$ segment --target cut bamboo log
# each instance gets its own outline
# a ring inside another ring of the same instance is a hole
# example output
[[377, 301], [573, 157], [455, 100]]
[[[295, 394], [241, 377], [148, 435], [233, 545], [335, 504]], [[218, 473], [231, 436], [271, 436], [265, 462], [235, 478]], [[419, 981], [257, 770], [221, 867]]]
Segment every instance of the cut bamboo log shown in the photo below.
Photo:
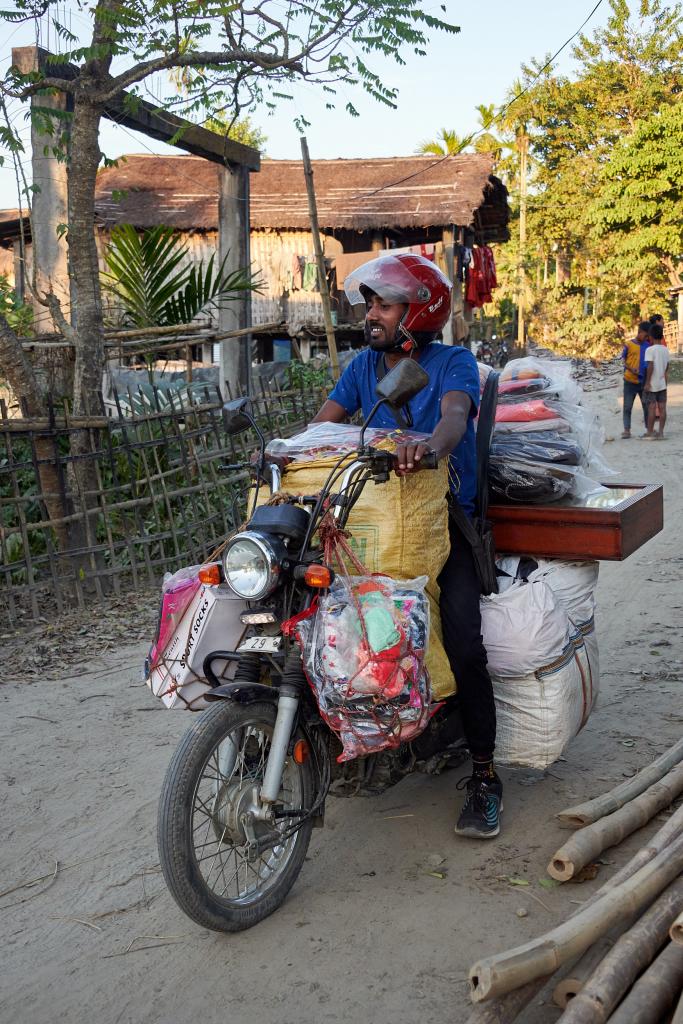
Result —
[[658, 1024], [663, 1014], [672, 1007], [680, 994], [683, 983], [683, 947], [669, 942], [664, 949], [648, 969], [634, 985], [631, 991], [611, 1017], [609, 1024]]
[[616, 845], [633, 832], [642, 827], [659, 811], [668, 806], [683, 790], [683, 763], [671, 770], [667, 776], [633, 799], [625, 806], [575, 833], [554, 855], [547, 868], [549, 875], [559, 881], [566, 881], [570, 879], [608, 847]]
[[562, 965], [583, 952], [618, 923], [646, 907], [683, 869], [683, 836], [679, 836], [631, 878], [615, 887], [565, 922], [541, 936], [514, 949], [482, 959], [470, 969], [471, 997], [475, 1003], [503, 995], [534, 980], [550, 975]]
[[[668, 888], [630, 929], [615, 943], [578, 994], [572, 999], [561, 1018], [561, 1024], [604, 1024], [639, 975], [650, 966], [664, 944], [668, 944], [668, 931], [674, 917], [683, 906], [683, 878], [678, 878]], [[640, 1021], [640, 1017], [633, 1017], [632, 1022]]]
[[581, 991], [605, 957], [611, 950], [622, 932], [621, 927], [618, 926], [605, 936], [600, 939], [587, 950], [556, 983], [552, 995], [553, 1004], [565, 1010], [569, 1004]]
[[670, 937], [673, 942], [679, 945], [683, 945], [683, 913], [681, 913], [672, 924], [670, 931]]
[[612, 790], [593, 799], [559, 812], [556, 816], [562, 823], [574, 827], [582, 827], [596, 821], [600, 818], [612, 813], [643, 792], [666, 775], [670, 769], [683, 760], [683, 738], [677, 743], [635, 776]]
[[[683, 807], [680, 807], [671, 817], [651, 838], [647, 846], [643, 847], [614, 875], [603, 884], [590, 898], [591, 904], [632, 876], [649, 862], [678, 836], [683, 832]], [[500, 1020], [507, 1024], [511, 1024], [528, 1004], [541, 990], [549, 977], [543, 977], [503, 996], [477, 1006], [467, 1024], [496, 1024], [496, 1016], [475, 1016], [490, 1009], [491, 1013], [498, 1012]]]
[[671, 1020], [670, 1024], [683, 1024], [683, 994], [682, 994], [679, 1001], [675, 1012]]

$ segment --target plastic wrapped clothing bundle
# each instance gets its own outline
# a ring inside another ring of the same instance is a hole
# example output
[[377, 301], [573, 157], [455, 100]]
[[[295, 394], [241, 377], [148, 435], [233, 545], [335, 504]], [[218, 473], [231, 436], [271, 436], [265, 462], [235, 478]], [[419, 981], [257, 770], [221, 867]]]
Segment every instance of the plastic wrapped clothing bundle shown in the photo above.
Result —
[[602, 441], [602, 433], [596, 417], [580, 404], [582, 391], [571, 377], [571, 363], [526, 358], [509, 362], [501, 373], [496, 421], [489, 466], [489, 480], [491, 500], [505, 503], [547, 504], [564, 499], [585, 499], [603, 489], [598, 478], [612, 473], [596, 450]]
[[395, 747], [417, 736], [426, 726], [433, 711], [429, 678], [425, 663], [430, 623], [429, 603], [425, 590], [426, 576], [402, 582], [385, 576], [347, 576], [339, 575], [319, 602], [315, 614], [300, 621], [296, 628], [297, 639], [302, 649], [305, 672], [324, 718], [340, 738], [343, 747], [340, 762]]
[[[326, 422], [310, 424], [306, 430], [288, 439], [276, 438], [270, 441], [266, 449], [266, 455], [275, 456], [289, 460], [294, 463], [310, 462], [353, 452], [359, 445], [361, 428], [356, 426]], [[398, 429], [368, 428], [365, 433], [365, 443], [393, 451], [399, 444], [418, 443], [426, 439], [430, 435], [423, 433]]]

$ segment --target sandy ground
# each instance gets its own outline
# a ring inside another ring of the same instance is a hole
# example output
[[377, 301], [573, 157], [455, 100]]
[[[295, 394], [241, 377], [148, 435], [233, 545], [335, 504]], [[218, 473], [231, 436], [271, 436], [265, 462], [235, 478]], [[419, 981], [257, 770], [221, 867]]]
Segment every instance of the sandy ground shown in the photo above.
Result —
[[[187, 1021], [281, 1024], [332, 1022], [460, 1024], [468, 1017], [467, 970], [476, 957], [525, 941], [563, 919], [639, 847], [656, 827], [656, 822], [604, 856], [597, 880], [548, 889], [539, 884], [550, 856], [564, 838], [552, 815], [568, 804], [610, 788], [653, 759], [681, 735], [683, 660], [683, 558], [679, 530], [683, 517], [683, 384], [670, 387], [670, 438], [662, 444], [619, 440], [618, 388], [592, 392], [610, 437], [605, 453], [624, 480], [665, 483], [666, 530], [622, 564], [603, 564], [598, 592], [602, 685], [599, 707], [563, 759], [539, 782], [523, 772], [506, 772], [504, 829], [499, 839], [486, 845], [455, 839], [451, 832], [457, 805], [454, 773], [435, 779], [415, 775], [375, 800], [329, 801], [326, 830], [314, 832], [308, 862], [282, 910], [250, 932], [231, 937], [207, 932], [187, 921], [166, 892], [159, 870], [155, 841], [156, 802], [162, 776], [188, 716], [165, 711], [137, 681], [146, 644], [120, 647], [61, 680], [42, 683], [33, 675], [0, 685], [2, 853], [0, 911], [3, 968], [0, 974], [1, 1024], [183, 1024]], [[519, 1019], [529, 1024], [555, 1021], [560, 1011], [539, 1000]], [[443, 879], [429, 876], [431, 855], [443, 856]], [[526, 879], [528, 886], [511, 885], [509, 879]], [[42, 876], [32, 888], [19, 886]]]

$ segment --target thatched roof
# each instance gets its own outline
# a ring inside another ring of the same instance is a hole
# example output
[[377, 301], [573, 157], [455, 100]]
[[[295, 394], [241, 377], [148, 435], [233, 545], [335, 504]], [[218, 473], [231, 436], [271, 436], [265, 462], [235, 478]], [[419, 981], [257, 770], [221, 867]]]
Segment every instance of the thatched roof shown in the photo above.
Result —
[[[455, 225], [467, 226], [475, 222], [475, 211], [480, 210], [480, 221], [503, 239], [509, 214], [506, 189], [499, 180], [491, 175], [492, 159], [486, 154], [467, 154], [442, 159], [432, 156], [362, 159], [316, 160], [313, 167], [320, 228], [364, 230]], [[133, 154], [120, 161], [119, 166], [99, 171], [96, 205], [98, 217], [106, 225], [127, 221], [141, 228], [161, 223], [183, 230], [215, 230], [218, 225], [218, 166], [193, 156], [158, 156]], [[307, 229], [310, 224], [302, 162], [298, 161], [263, 159], [260, 172], [250, 174], [251, 228]]]

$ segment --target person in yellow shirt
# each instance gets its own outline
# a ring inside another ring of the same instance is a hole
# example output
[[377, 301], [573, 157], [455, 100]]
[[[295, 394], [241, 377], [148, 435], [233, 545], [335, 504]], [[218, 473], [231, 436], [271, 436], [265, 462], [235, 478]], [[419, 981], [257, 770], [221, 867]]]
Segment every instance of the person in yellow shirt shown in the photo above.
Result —
[[640, 322], [635, 339], [626, 342], [622, 350], [621, 357], [624, 362], [623, 424], [622, 438], [627, 439], [631, 437], [631, 424], [632, 410], [636, 395], [640, 398], [643, 414], [645, 431], [648, 427], [648, 415], [647, 406], [643, 399], [643, 391], [646, 373], [645, 353], [650, 343], [650, 338], [649, 334], [651, 326], [649, 322]]

